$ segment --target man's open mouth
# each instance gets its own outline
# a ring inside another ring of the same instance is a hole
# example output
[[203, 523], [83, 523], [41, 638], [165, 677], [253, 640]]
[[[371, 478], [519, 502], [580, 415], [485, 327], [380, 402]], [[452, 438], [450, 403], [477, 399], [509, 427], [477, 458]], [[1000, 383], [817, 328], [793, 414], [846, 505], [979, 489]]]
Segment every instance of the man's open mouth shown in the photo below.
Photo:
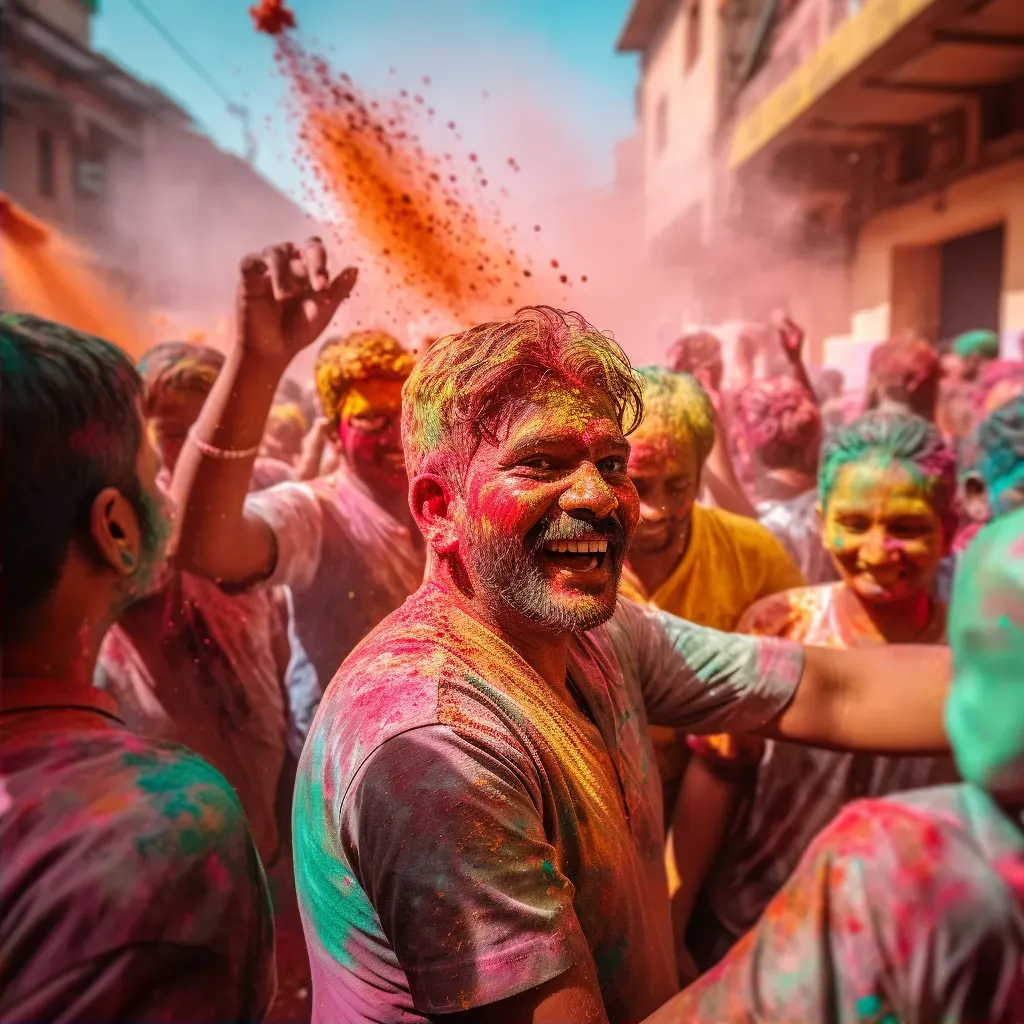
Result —
[[574, 571], [585, 572], [603, 567], [608, 556], [610, 545], [609, 541], [604, 539], [564, 540], [547, 540], [542, 547], [543, 556], [553, 567], [570, 569]]

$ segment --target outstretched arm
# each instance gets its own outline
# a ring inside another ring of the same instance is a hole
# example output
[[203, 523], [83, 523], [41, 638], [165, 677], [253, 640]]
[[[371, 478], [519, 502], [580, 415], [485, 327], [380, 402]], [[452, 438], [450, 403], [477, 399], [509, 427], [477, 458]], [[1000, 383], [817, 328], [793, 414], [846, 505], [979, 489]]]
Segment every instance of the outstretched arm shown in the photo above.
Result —
[[947, 647], [916, 645], [889, 645], [863, 650], [839, 650], [805, 646], [804, 668], [793, 700], [760, 732], [771, 737], [832, 748], [886, 752], [946, 753], [949, 749], [942, 717], [951, 674], [950, 652]]
[[294, 355], [317, 339], [354, 286], [357, 271], [348, 267], [332, 280], [329, 276], [324, 246], [313, 238], [300, 251], [291, 243], [272, 247], [243, 260], [238, 293], [238, 335], [236, 343], [209, 396], [178, 461], [171, 489], [180, 514], [177, 559], [181, 569], [231, 584], [266, 578], [275, 569], [276, 547], [273, 531], [262, 518], [244, 512], [251, 471], [278, 383]]

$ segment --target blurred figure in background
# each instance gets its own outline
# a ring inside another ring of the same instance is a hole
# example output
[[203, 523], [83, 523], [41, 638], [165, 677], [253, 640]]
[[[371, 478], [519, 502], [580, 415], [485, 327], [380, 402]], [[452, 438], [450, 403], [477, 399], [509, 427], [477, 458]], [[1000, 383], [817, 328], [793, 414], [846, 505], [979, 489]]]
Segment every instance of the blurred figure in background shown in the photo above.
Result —
[[869, 360], [865, 408], [869, 411], [876, 409], [914, 414], [935, 422], [941, 372], [938, 352], [923, 338], [895, 338], [877, 346], [872, 350]]
[[303, 443], [310, 427], [298, 402], [275, 402], [269, 414], [260, 452], [262, 457], [276, 459], [294, 468], [297, 464], [303, 451]]
[[771, 378], [749, 384], [735, 396], [734, 427], [741, 436], [754, 468], [756, 505], [759, 521], [777, 537], [809, 583], [822, 583], [836, 579], [834, 566], [821, 542], [821, 530], [817, 507], [817, 474], [819, 449], [821, 441], [821, 414], [813, 396], [795, 380], [788, 378]]
[[[821, 646], [853, 649], [892, 643], [945, 643], [947, 606], [933, 596], [935, 578], [955, 521], [953, 503], [956, 491], [955, 457], [935, 427], [921, 418], [875, 411], [837, 432], [824, 448], [819, 488], [823, 519], [822, 538], [841, 576], [840, 582], [788, 590], [755, 603], [743, 616], [740, 631]], [[674, 840], [693, 859], [675, 908], [677, 927], [687, 927], [688, 947], [702, 970], [718, 960], [754, 922], [794, 869], [814, 836], [851, 799], [956, 780], [949, 758], [899, 758], [828, 751], [779, 742], [694, 737], [689, 743], [696, 756], [689, 765], [673, 828]], [[708, 876], [699, 899], [696, 893], [705, 870]]]
[[961, 379], [970, 383], [978, 380], [986, 364], [999, 358], [1000, 348], [999, 336], [994, 331], [986, 329], [978, 329], [961, 333], [952, 343], [951, 350], [959, 358], [961, 366]]

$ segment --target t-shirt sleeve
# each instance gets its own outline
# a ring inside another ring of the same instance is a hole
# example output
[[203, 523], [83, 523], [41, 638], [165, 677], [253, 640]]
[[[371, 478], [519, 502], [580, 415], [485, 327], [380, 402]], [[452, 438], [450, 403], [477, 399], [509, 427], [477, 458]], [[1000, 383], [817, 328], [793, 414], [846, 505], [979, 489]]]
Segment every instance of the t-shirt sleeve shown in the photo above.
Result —
[[267, 523], [274, 535], [277, 551], [275, 567], [269, 578], [261, 581], [262, 585], [285, 585], [300, 593], [309, 588], [320, 565], [324, 531], [323, 511], [317, 497], [308, 485], [297, 483], [286, 483], [248, 495], [245, 505], [246, 514], [258, 516]]
[[565, 874], [556, 849], [548, 842], [539, 809], [541, 797], [537, 772], [525, 753], [496, 738], [484, 740], [443, 725], [428, 725], [391, 738], [373, 752], [355, 777], [342, 806], [342, 840], [359, 881], [409, 981], [414, 1007], [423, 1014], [445, 1013], [489, 1004], [535, 988], [591, 956], [573, 908], [574, 887]]
[[701, 1020], [762, 1022], [828, 1020], [841, 1024], [911, 1020], [1009, 1022], [1020, 1020], [1024, 1002], [1018, 971], [1022, 953], [1016, 902], [961, 831], [887, 801], [863, 801], [850, 805], [816, 838], [788, 883], [768, 906], [759, 923], [733, 949], [726, 958], [650, 1019], [652, 1024]]
[[800, 645], [781, 640], [725, 633], [693, 624], [668, 613], [621, 600], [609, 630], [629, 637], [625, 657], [636, 660], [643, 699], [650, 724], [684, 729], [693, 733], [748, 732], [761, 728], [779, 714], [791, 701], [803, 670], [803, 650]]

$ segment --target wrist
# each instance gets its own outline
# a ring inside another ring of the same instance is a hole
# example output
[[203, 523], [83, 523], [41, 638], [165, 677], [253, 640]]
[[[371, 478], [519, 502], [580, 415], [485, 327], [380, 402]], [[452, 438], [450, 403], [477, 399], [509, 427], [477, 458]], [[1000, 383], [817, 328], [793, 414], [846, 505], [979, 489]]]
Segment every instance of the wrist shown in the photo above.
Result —
[[239, 343], [230, 352], [226, 361], [225, 369], [231, 369], [236, 375], [243, 374], [248, 378], [264, 381], [275, 388], [284, 375], [291, 360], [290, 354], [268, 354], [249, 348], [243, 343]]

